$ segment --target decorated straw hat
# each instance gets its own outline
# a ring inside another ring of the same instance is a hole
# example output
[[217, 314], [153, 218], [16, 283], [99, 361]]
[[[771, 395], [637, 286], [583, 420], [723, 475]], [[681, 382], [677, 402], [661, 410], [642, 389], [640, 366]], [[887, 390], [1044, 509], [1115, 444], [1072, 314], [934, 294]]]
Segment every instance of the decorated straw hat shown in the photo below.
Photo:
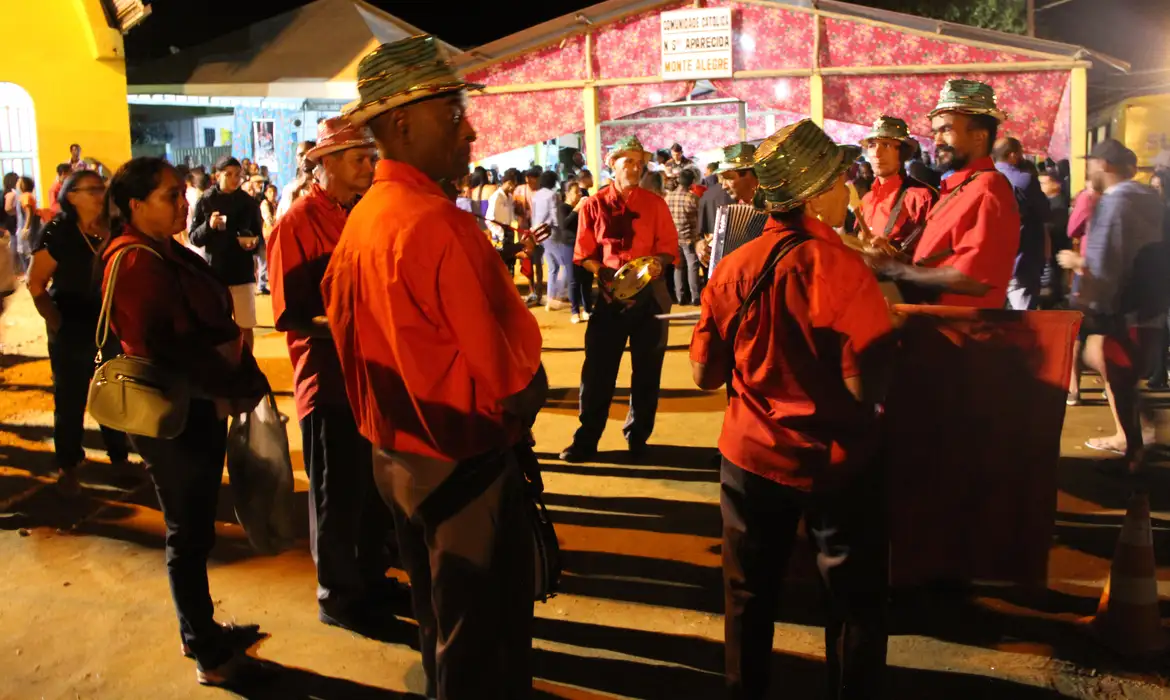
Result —
[[938, 105], [928, 114], [929, 119], [941, 113], [952, 112], [975, 115], [989, 115], [1001, 122], [1008, 120], [1006, 114], [998, 108], [995, 92], [991, 86], [978, 81], [962, 79], [951, 79], [946, 82], [940, 93]]
[[911, 141], [908, 125], [904, 120], [894, 117], [883, 115], [874, 122], [870, 132], [861, 141], [862, 147], [868, 147], [869, 142], [880, 139], [888, 139], [905, 143]]
[[625, 154], [636, 154], [644, 160], [649, 159], [653, 154], [646, 150], [636, 136], [631, 135], [622, 137], [610, 148], [607, 154], [606, 159], [607, 164], [611, 166], [615, 160]]
[[752, 168], [756, 147], [749, 143], [741, 142], [724, 148], [722, 159], [715, 174], [718, 175], [727, 172], [748, 169]]
[[375, 143], [368, 129], [363, 126], [355, 126], [343, 117], [333, 117], [319, 123], [317, 145], [305, 153], [307, 160], [319, 161], [322, 156], [353, 148], [369, 148], [374, 147]]
[[438, 95], [468, 89], [482, 89], [483, 85], [466, 82], [458, 76], [441, 53], [434, 37], [427, 35], [419, 35], [389, 43], [383, 44], [364, 57], [359, 64], [357, 85], [360, 98], [343, 108], [342, 115], [355, 125], [363, 125], [376, 116], [399, 106]]
[[841, 146], [833, 142], [824, 131], [808, 118], [786, 126], [762, 142], [756, 151], [753, 166], [759, 181], [756, 203], [766, 211], [784, 212], [792, 210], [831, 187], [839, 176], [849, 168], [861, 152], [857, 146]]

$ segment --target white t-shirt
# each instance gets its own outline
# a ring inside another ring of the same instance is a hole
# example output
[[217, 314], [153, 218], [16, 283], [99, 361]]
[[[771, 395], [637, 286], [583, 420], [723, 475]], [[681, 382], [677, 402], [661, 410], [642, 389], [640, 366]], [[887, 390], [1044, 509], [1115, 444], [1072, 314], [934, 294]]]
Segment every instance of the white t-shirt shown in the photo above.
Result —
[[505, 229], [495, 222], [510, 225], [514, 222], [514, 204], [512, 194], [506, 193], [502, 188], [496, 190], [489, 199], [487, 217], [492, 220], [487, 223], [494, 243], [498, 246], [502, 244], [505, 239]]

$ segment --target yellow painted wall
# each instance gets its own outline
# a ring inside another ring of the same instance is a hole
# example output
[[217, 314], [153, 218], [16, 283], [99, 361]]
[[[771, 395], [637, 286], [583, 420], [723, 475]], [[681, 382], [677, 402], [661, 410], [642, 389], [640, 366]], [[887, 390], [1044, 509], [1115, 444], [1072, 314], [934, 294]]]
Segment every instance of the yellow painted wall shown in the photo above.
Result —
[[56, 165], [69, 160], [69, 145], [76, 142], [82, 146], [83, 157], [96, 159], [113, 170], [130, 158], [130, 138], [124, 54], [121, 35], [107, 26], [98, 0], [34, 0], [30, 2], [3, 1], [3, 23], [6, 28], [20, 27], [20, 31], [6, 31], [3, 42], [6, 58], [0, 65], [0, 81], [17, 84], [31, 95], [35, 109], [40, 176], [37, 183], [42, 193], [47, 194], [49, 184], [55, 179]]

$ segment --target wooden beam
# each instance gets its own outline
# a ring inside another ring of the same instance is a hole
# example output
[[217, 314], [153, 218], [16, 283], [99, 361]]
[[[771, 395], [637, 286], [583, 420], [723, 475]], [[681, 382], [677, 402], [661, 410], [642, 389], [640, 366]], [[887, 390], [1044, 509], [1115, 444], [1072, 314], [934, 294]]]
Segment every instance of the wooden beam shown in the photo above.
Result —
[[1086, 162], [1084, 157], [1088, 152], [1088, 86], [1087, 69], [1083, 67], [1073, 69], [1070, 79], [1070, 126], [1071, 140], [1070, 163], [1070, 190], [1074, 195], [1084, 189], [1086, 177]]
[[582, 89], [582, 101], [584, 112], [584, 124], [585, 156], [587, 165], [593, 174], [596, 181], [600, 183], [601, 171], [603, 165], [601, 151], [599, 98], [597, 86], [588, 86]]

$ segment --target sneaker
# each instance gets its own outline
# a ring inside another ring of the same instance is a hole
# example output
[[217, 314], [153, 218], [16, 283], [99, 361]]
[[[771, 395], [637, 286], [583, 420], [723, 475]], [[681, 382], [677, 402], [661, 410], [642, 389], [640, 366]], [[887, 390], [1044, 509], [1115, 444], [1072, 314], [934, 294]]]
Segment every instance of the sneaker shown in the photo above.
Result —
[[581, 314], [573, 314], [570, 318], [570, 322], [573, 324], [578, 324], [582, 322]]
[[340, 628], [371, 639], [383, 639], [400, 622], [389, 605], [363, 605], [363, 606], [330, 610], [319, 608], [318, 619], [324, 624]]
[[588, 461], [596, 456], [597, 452], [596, 448], [586, 448], [575, 443], [566, 448], [560, 453], [559, 458], [566, 463], [580, 463]]
[[537, 307], [541, 305], [541, 300], [539, 296], [531, 295], [525, 298], [525, 302], [528, 307]]
[[214, 687], [221, 687], [230, 686], [258, 679], [268, 671], [268, 667], [261, 661], [241, 653], [236, 653], [227, 661], [213, 668], [205, 669], [197, 667], [196, 672], [197, 682], [202, 685]]
[[270, 295], [270, 290], [266, 287], [262, 287], [258, 289], [257, 294], [262, 296], [266, 296]]
[[590, 321], [591, 313], [583, 311], [579, 313], [581, 321], [586, 322]]
[[549, 298], [546, 303], [545, 307], [548, 312], [561, 310], [564, 308], [562, 302], [556, 299]]

